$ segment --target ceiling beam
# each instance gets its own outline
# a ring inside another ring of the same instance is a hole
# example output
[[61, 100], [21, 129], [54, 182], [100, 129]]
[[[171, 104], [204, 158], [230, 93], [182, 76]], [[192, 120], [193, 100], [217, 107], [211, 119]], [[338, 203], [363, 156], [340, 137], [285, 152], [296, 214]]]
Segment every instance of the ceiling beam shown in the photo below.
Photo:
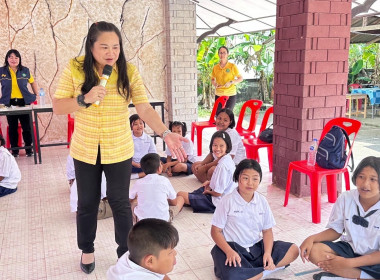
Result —
[[375, 24], [377, 25], [372, 25], [357, 27], [353, 27], [351, 28], [351, 32], [364, 32], [378, 30], [380, 29], [380, 24]]
[[228, 19], [228, 21], [223, 23], [221, 23], [217, 25], [212, 29], [211, 30], [204, 33], [198, 37], [197, 42], [198, 44], [205, 38], [209, 35], [216, 33], [219, 29], [223, 27], [228, 26], [231, 24], [235, 23], [237, 21], [231, 20], [233, 19]]

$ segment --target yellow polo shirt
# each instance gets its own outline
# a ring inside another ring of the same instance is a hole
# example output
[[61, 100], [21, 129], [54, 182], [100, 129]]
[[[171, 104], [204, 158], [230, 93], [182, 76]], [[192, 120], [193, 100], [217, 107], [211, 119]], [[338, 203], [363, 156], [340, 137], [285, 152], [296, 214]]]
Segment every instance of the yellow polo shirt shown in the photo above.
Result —
[[[212, 72], [211, 77], [216, 79], [217, 84], [221, 85], [225, 85], [228, 82], [240, 77], [240, 74], [238, 69], [236, 65], [230, 62], [227, 62], [226, 66], [222, 68], [219, 63], [215, 65]], [[236, 95], [236, 87], [234, 84], [227, 88], [225, 87], [216, 88], [215, 94], [218, 96], [231, 96]]]
[[[12, 68], [9, 67], [9, 69], [11, 77], [12, 84], [11, 99], [22, 99], [23, 97], [23, 96], [19, 88], [17, 81], [16, 73], [14, 72]], [[31, 73], [30, 75], [30, 79], [29, 77], [28, 81], [30, 84], [34, 82], [34, 79]]]
[[[81, 108], [75, 112], [75, 129], [72, 138], [70, 148], [70, 155], [77, 160], [91, 164], [95, 164], [98, 152], [98, 147], [100, 144], [101, 158], [101, 164], [110, 164], [120, 162], [128, 159], [132, 157], [134, 153], [134, 149], [129, 120], [129, 114], [128, 105], [132, 99], [134, 105], [148, 102], [148, 100], [143, 82], [137, 68], [128, 62], [127, 67], [127, 74], [129, 79], [131, 100], [126, 100], [118, 93], [116, 85], [117, 83], [118, 71], [115, 65], [106, 86], [106, 93], [105, 97], [98, 107], [92, 106], [85, 108]], [[84, 81], [84, 73], [82, 68], [83, 56], [76, 59], [72, 59], [64, 70], [61, 77], [54, 97], [58, 99], [76, 97], [81, 94], [81, 87]]]

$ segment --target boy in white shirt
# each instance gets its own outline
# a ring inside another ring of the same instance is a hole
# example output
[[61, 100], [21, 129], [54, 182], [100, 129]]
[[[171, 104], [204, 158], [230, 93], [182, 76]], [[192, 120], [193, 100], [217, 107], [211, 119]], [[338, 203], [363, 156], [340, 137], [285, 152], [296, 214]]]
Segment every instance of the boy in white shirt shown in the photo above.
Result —
[[[130, 190], [129, 199], [130, 197], [132, 208], [132, 212], [136, 219], [140, 220], [148, 218], [155, 218], [167, 221], [171, 221], [176, 214], [182, 209], [184, 202], [183, 197], [178, 197], [173, 187], [167, 178], [159, 175], [162, 171], [162, 164], [159, 155], [155, 153], [148, 153], [141, 160], [141, 166], [143, 171], [146, 175], [145, 177], [138, 180]], [[135, 206], [136, 202], [135, 201], [137, 197], [137, 206]], [[170, 210], [173, 210], [169, 212], [169, 205], [171, 205]]]
[[17, 191], [17, 185], [21, 179], [21, 173], [19, 169], [16, 161], [13, 155], [4, 147], [5, 141], [2, 135], [0, 135], [0, 197], [13, 193]]
[[175, 257], [177, 253], [175, 249], [179, 240], [178, 231], [168, 222], [158, 219], [149, 218], [136, 223], [131, 230], [128, 237], [128, 245], [129, 251], [120, 257], [116, 265], [110, 267], [107, 272], [107, 280], [155, 280], [160, 279], [171, 280], [166, 274], [172, 271], [176, 261]]
[[143, 178], [146, 174], [142, 170], [140, 162], [143, 156], [149, 153], [157, 153], [157, 150], [152, 138], [152, 137], [145, 133], [144, 130], [145, 122], [136, 114], [130, 115], [130, 124], [132, 132], [132, 137], [134, 145], [134, 154], [132, 158], [132, 172], [131, 179]]

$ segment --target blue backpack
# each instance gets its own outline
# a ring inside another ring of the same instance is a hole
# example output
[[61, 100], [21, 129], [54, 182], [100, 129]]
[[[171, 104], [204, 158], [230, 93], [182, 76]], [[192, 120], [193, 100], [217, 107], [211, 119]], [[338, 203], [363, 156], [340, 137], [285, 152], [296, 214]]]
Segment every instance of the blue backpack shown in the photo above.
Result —
[[[345, 149], [345, 142], [347, 139], [347, 143], [350, 149], [351, 148], [351, 144], [348, 136], [345, 130], [337, 126], [333, 126], [320, 142], [317, 151], [316, 162], [320, 167], [328, 169], [340, 169], [344, 167], [347, 157]], [[353, 170], [354, 166], [354, 162], [352, 152], [351, 155], [352, 164], [351, 171]]]

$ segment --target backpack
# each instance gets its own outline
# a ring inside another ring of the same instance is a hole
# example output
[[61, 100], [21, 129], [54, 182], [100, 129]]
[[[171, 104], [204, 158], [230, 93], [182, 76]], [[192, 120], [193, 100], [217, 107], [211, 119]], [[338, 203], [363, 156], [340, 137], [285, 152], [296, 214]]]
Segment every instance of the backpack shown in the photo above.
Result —
[[[345, 130], [337, 126], [333, 126], [324, 137], [319, 144], [316, 157], [316, 162], [320, 167], [328, 169], [340, 169], [344, 167], [347, 157], [345, 149], [345, 140], [347, 140], [347, 143], [350, 149], [351, 147], [350, 140]], [[350, 167], [352, 172], [354, 166], [354, 160], [351, 152], [352, 167]]]

